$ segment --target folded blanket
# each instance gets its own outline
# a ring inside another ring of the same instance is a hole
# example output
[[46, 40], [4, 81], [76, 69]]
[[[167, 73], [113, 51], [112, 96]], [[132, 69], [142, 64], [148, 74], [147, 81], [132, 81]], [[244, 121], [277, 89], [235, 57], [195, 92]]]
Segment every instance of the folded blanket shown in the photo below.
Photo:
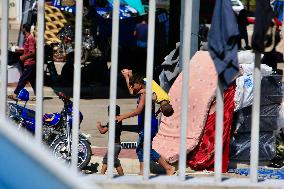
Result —
[[[189, 69], [189, 90], [188, 121], [187, 144], [187, 152], [191, 151], [196, 147], [199, 142], [204, 129], [210, 105], [215, 97], [215, 93], [217, 85], [217, 73], [213, 62], [208, 52], [206, 51], [198, 51], [193, 57], [190, 62]], [[171, 163], [176, 162], [179, 157], [180, 133], [181, 112], [182, 76], [182, 72], [176, 80], [170, 90], [169, 94], [174, 111], [174, 114], [170, 117], [162, 116], [159, 130], [153, 141], [153, 147], [157, 152]]]

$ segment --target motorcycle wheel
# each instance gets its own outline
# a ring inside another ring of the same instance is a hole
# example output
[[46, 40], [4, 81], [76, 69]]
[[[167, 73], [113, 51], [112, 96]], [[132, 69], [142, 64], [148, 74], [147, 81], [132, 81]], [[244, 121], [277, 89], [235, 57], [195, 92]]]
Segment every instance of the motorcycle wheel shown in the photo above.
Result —
[[[68, 141], [67, 143], [67, 139], [65, 136], [59, 138], [54, 141], [51, 147], [53, 155], [58, 159], [68, 164], [70, 164], [71, 160], [71, 156], [69, 155], [68, 154], [67, 149]], [[89, 163], [90, 162], [92, 153], [90, 143], [84, 139], [83, 139], [79, 137], [78, 146], [78, 168], [81, 169], [85, 168]]]

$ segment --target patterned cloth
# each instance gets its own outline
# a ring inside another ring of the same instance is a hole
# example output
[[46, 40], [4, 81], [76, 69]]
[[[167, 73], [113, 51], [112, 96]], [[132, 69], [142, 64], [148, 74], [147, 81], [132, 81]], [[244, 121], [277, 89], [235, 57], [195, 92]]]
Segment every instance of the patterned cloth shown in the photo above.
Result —
[[[209, 110], [211, 103], [215, 97], [215, 93], [217, 84], [217, 74], [212, 60], [208, 52], [204, 51], [198, 51], [193, 57], [190, 62], [189, 71], [189, 88], [188, 86], [189, 94], [188, 126], [187, 141], [187, 151], [189, 152], [193, 150], [199, 143], [203, 133]], [[171, 163], [177, 161], [179, 157], [180, 133], [181, 100], [182, 86], [182, 74], [180, 74], [169, 91], [169, 95], [174, 112], [174, 114], [170, 117], [162, 116], [159, 130], [153, 141], [153, 149], [157, 151], [161, 156], [165, 158]]]
[[[187, 164], [193, 169], [198, 171], [201, 170], [205, 170], [214, 171], [214, 162], [215, 132], [215, 128], [216, 116], [215, 111], [213, 114], [208, 116], [205, 128], [201, 141], [197, 147], [188, 155], [187, 160]], [[234, 110], [234, 102], [235, 86], [231, 85], [224, 93], [224, 112], [223, 135], [223, 148], [222, 171], [223, 173], [227, 172], [228, 168], [229, 160], [229, 150], [231, 129]]]
[[[284, 179], [284, 170], [283, 168], [279, 169], [271, 168], [259, 168], [258, 171], [258, 178], [261, 179], [265, 180], [268, 179]], [[247, 176], [250, 174], [250, 169], [246, 168], [241, 168], [239, 169], [233, 169], [229, 170], [230, 173], [234, 173]]]

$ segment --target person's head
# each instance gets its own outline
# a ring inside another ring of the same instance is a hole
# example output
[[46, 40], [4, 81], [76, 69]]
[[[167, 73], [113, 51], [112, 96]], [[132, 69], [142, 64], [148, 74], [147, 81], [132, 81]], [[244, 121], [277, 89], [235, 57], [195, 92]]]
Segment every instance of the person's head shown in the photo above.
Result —
[[133, 91], [133, 93], [134, 95], [138, 94], [139, 91], [143, 88], [144, 84], [143, 77], [140, 75], [135, 73], [135, 74], [132, 75], [129, 79], [129, 85]]
[[141, 17], [141, 22], [149, 23], [148, 22], [148, 16], [146, 14]]
[[31, 26], [30, 25], [26, 23], [27, 24], [23, 24], [21, 30], [25, 36], [26, 33], [30, 33], [31, 29]]
[[161, 104], [160, 109], [163, 115], [167, 117], [169, 117], [173, 115], [174, 111], [171, 104], [170, 105], [169, 101], [163, 101]]

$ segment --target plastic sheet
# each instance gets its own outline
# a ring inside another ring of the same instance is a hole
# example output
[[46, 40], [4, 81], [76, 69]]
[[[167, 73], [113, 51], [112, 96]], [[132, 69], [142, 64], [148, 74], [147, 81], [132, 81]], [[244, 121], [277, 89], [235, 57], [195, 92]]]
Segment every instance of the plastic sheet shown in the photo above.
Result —
[[[280, 105], [278, 104], [270, 104], [272, 105], [268, 105], [262, 106], [260, 108], [260, 131], [272, 131], [277, 130], [278, 126], [277, 127], [278, 116], [279, 118]], [[240, 110], [237, 112], [235, 112], [232, 125], [236, 133], [243, 132], [250, 132], [251, 130], [251, 123], [252, 115], [251, 110], [252, 112], [252, 106], [250, 106]]]
[[[249, 161], [250, 159], [250, 146], [251, 134], [249, 133], [242, 133], [234, 135], [234, 136], [231, 141], [231, 146], [230, 159], [232, 160], [245, 161]], [[272, 159], [276, 156], [276, 138], [274, 132], [260, 132], [259, 145], [259, 160], [262, 161], [268, 161]]]
[[[260, 123], [259, 125], [260, 129], [259, 152], [259, 161], [267, 161], [273, 159], [276, 155], [276, 137], [275, 133], [278, 128], [283, 127], [284, 119], [284, 104], [282, 104], [283, 93], [284, 89], [282, 82], [282, 76], [274, 74], [272, 75], [262, 77], [261, 88], [260, 113]], [[231, 152], [230, 156], [231, 160], [244, 161], [249, 161], [250, 157], [251, 126], [252, 112], [252, 106], [250, 105], [235, 112], [232, 125], [232, 132], [234, 132], [233, 136], [231, 140]]]
[[282, 79], [282, 75], [272, 75], [264, 77], [263, 76], [261, 83], [261, 95], [264, 96], [269, 96], [273, 95], [273, 96], [277, 95], [279, 96], [283, 96], [283, 88]]

